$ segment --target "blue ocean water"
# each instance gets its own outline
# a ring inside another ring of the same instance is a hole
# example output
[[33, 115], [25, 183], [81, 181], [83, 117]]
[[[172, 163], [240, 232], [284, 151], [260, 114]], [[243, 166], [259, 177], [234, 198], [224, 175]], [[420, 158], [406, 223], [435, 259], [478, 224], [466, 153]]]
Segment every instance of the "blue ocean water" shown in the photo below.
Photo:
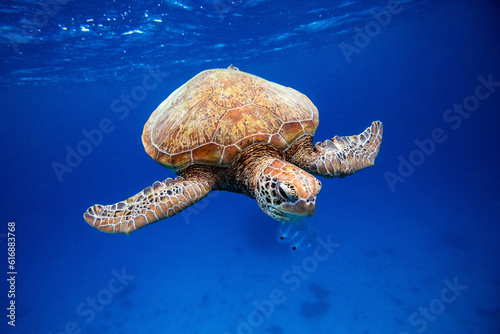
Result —
[[[274, 334], [333, 333], [338, 334], [500, 333], [500, 197], [498, 131], [500, 124], [500, 6], [494, 1], [272, 1], [266, 0], [216, 1], [135, 1], [23, 0], [0, 3], [0, 51], [2, 190], [0, 205], [1, 333], [257, 333]], [[323, 179], [315, 215], [304, 222], [312, 228], [300, 230], [294, 241], [308, 240], [305, 249], [291, 252], [289, 243], [278, 242], [279, 224], [264, 214], [253, 200], [237, 193], [216, 192], [177, 216], [151, 225], [128, 236], [104, 234], [89, 226], [81, 216], [90, 205], [116, 203], [173, 174], [153, 161], [143, 150], [141, 132], [150, 114], [171, 92], [202, 70], [230, 66], [304, 92], [318, 108], [321, 120], [314, 141], [361, 133], [374, 119], [384, 121], [384, 139], [375, 166], [343, 179]], [[15, 266], [9, 269], [9, 230], [15, 235]]]

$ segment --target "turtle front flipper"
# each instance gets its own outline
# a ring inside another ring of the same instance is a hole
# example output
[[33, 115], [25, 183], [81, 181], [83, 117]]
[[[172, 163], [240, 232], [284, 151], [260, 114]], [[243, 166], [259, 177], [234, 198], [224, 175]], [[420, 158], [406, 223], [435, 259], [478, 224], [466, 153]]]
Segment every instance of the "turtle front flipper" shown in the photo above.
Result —
[[373, 166], [376, 157], [379, 151], [382, 139], [383, 127], [382, 122], [376, 120], [365, 131], [358, 135], [350, 136], [336, 136], [331, 140], [317, 143], [307, 156], [302, 155], [302, 159], [297, 164], [313, 174], [331, 178], [336, 177], [342, 178], [365, 168]]
[[163, 219], [171, 217], [204, 198], [211, 190], [213, 183], [201, 180], [187, 180], [181, 177], [174, 179], [169, 178], [162, 182], [156, 182], [151, 186], [146, 188], [134, 196], [115, 204], [105, 206], [97, 204], [89, 208], [84, 215], [84, 219], [92, 226], [103, 232], [112, 233], [124, 233], [129, 234], [142, 227], [153, 223]]

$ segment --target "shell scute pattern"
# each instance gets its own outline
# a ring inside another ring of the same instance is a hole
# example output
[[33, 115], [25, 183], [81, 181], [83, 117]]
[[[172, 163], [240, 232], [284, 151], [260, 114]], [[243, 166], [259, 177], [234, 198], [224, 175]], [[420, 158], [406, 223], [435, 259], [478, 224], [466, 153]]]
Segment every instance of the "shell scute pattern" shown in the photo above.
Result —
[[305, 133], [314, 134], [319, 122], [317, 110], [310, 100], [302, 94], [292, 89], [276, 84], [246, 73], [229, 69], [217, 69], [204, 71], [173, 92], [153, 113], [144, 128], [143, 141], [147, 153], [158, 162], [168, 168], [178, 170], [190, 164], [197, 163], [228, 166], [240, 152], [252, 144], [263, 143], [270, 144], [280, 149], [285, 149], [301, 135]]
[[214, 86], [213, 93], [210, 98], [215, 104], [227, 110], [230, 109], [240, 108], [244, 106], [252, 104], [255, 97], [255, 93], [252, 88], [252, 87], [244, 83], [239, 80], [228, 80], [230, 79], [216, 83]]

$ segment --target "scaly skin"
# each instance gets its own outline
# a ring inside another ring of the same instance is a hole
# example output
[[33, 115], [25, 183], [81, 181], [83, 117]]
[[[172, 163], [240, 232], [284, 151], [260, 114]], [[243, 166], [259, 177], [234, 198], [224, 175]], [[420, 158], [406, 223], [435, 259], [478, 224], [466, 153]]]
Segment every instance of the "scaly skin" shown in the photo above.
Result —
[[260, 208], [271, 217], [282, 222], [290, 222], [314, 214], [316, 197], [321, 189], [321, 184], [315, 177], [283, 159], [283, 153], [270, 145], [259, 144], [249, 148], [238, 157], [230, 169], [234, 172], [234, 178], [242, 191], [251, 198], [255, 198]]
[[375, 159], [378, 154], [382, 140], [383, 126], [380, 121], [375, 121], [365, 131], [358, 135], [341, 137], [336, 136], [331, 140], [327, 140], [324, 142], [319, 142], [314, 146], [312, 145], [313, 137], [309, 135], [304, 135], [297, 140], [285, 153], [286, 159], [312, 174], [329, 178], [337, 177], [342, 178], [365, 168], [373, 166]]
[[267, 214], [271, 217], [279, 221], [289, 223], [314, 214], [315, 210], [316, 198], [321, 189], [321, 183], [315, 177], [292, 164], [282, 160], [273, 158], [268, 158], [263, 160], [252, 180], [254, 191], [259, 207]]
[[147, 187], [142, 191], [128, 199], [112, 205], [103, 206], [98, 204], [90, 207], [84, 215], [84, 219], [92, 226], [103, 232], [112, 233], [123, 233], [128, 234], [140, 228], [165, 218], [171, 217], [197, 202], [206, 196], [211, 190], [213, 183], [207, 180], [186, 180], [181, 177], [178, 177], [174, 180], [170, 178], [162, 182], [155, 182], [151, 187]]

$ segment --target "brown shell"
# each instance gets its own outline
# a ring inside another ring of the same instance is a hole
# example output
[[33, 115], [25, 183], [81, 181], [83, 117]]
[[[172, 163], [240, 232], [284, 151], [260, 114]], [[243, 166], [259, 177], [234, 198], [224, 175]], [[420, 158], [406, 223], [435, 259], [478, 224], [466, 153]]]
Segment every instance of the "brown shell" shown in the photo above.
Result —
[[152, 113], [144, 128], [142, 139], [146, 151], [154, 160], [168, 168], [177, 170], [194, 163], [228, 166], [241, 151], [255, 143], [268, 143], [284, 150], [303, 133], [314, 134], [319, 122], [317, 109], [306, 96], [295, 90], [234, 69], [214, 69], [203, 71], [176, 90]]

